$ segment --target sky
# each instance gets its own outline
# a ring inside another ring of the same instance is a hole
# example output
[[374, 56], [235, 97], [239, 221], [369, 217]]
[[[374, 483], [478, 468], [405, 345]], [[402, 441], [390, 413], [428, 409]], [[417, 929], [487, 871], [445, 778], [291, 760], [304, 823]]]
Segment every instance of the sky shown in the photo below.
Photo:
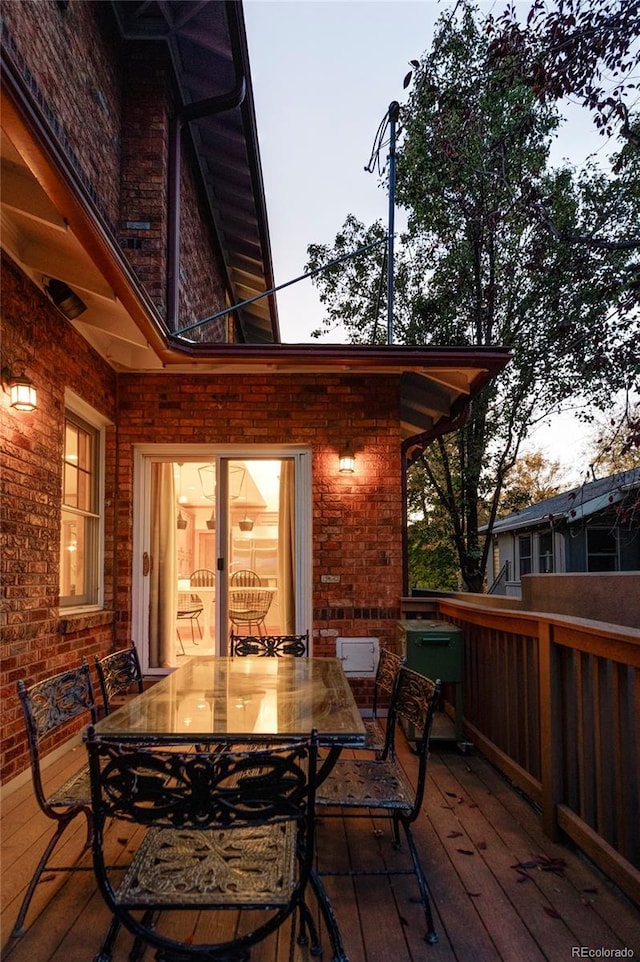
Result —
[[[438, 0], [243, 0], [276, 285], [284, 284], [304, 274], [309, 243], [331, 243], [349, 212], [368, 225], [378, 218], [388, 223], [388, 195], [378, 176], [365, 171], [378, 127], [392, 101], [406, 102], [407, 94], [402, 85], [412, 59], [419, 59], [430, 46], [435, 21], [451, 3]], [[308, 342], [324, 316], [316, 288], [306, 278], [277, 293], [282, 342]], [[559, 162], [565, 157], [577, 165], [595, 150], [602, 151], [604, 145], [587, 114], [579, 109], [572, 112], [551, 156]], [[547, 453], [575, 467], [585, 446], [585, 428], [563, 418]], [[482, 13], [503, 11], [505, 0], [480, 0]], [[535, 447], [544, 449], [551, 436], [547, 428], [536, 436]], [[396, 227], [402, 227], [402, 211], [397, 211]], [[322, 338], [339, 343], [339, 334]], [[517, 4], [528, 11], [529, 0]], [[574, 469], [572, 481], [579, 481]]]

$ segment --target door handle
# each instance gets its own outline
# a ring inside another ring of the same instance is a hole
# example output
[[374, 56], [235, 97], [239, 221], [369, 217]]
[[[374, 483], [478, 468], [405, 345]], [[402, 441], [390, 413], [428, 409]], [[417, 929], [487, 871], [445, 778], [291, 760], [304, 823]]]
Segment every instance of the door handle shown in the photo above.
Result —
[[149, 575], [153, 568], [152, 557], [146, 550], [143, 554], [142, 573], [144, 577]]

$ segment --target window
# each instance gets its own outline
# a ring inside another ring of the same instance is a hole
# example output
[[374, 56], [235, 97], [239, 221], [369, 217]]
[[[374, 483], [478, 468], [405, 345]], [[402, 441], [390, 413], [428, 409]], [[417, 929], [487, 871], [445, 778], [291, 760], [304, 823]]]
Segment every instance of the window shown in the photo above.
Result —
[[552, 573], [554, 570], [553, 547], [553, 536], [550, 531], [539, 536], [539, 573]]
[[67, 409], [64, 425], [60, 559], [60, 607], [97, 605], [100, 599], [99, 560], [102, 527], [101, 466], [101, 431], [73, 412]]
[[532, 539], [530, 535], [519, 536], [519, 571], [521, 577], [532, 572]]
[[587, 571], [594, 572], [614, 571], [618, 570], [617, 557], [617, 542], [614, 532], [609, 528], [595, 528], [587, 527]]

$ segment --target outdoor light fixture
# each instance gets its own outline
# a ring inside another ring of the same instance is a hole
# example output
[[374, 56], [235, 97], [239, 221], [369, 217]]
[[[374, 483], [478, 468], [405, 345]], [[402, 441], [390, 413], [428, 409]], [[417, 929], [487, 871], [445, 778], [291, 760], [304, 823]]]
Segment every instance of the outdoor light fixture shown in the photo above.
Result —
[[67, 284], [62, 281], [55, 279], [51, 279], [45, 285], [45, 290], [55, 306], [70, 320], [74, 319], [86, 311], [87, 307], [77, 294], [75, 294]]
[[10, 398], [10, 406], [16, 410], [28, 412], [35, 410], [37, 406], [37, 394], [36, 389], [32, 381], [23, 371], [19, 375], [12, 374], [8, 368], [2, 369], [2, 379], [3, 387], [9, 392]]
[[339, 458], [339, 473], [344, 474], [353, 474], [355, 467], [355, 455], [351, 445], [349, 442], [341, 452]]

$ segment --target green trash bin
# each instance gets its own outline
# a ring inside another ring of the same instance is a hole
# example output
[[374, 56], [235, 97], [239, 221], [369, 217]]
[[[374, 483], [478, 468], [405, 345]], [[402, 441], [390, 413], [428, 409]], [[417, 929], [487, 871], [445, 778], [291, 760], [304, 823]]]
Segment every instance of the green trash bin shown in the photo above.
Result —
[[[455, 742], [463, 742], [462, 680], [463, 668], [463, 641], [461, 629], [451, 623], [440, 620], [417, 619], [398, 621], [401, 644], [401, 650], [406, 659], [407, 667], [434, 680], [438, 679], [455, 684]], [[408, 731], [407, 737], [414, 739], [415, 733]], [[438, 740], [436, 735], [432, 740]]]

